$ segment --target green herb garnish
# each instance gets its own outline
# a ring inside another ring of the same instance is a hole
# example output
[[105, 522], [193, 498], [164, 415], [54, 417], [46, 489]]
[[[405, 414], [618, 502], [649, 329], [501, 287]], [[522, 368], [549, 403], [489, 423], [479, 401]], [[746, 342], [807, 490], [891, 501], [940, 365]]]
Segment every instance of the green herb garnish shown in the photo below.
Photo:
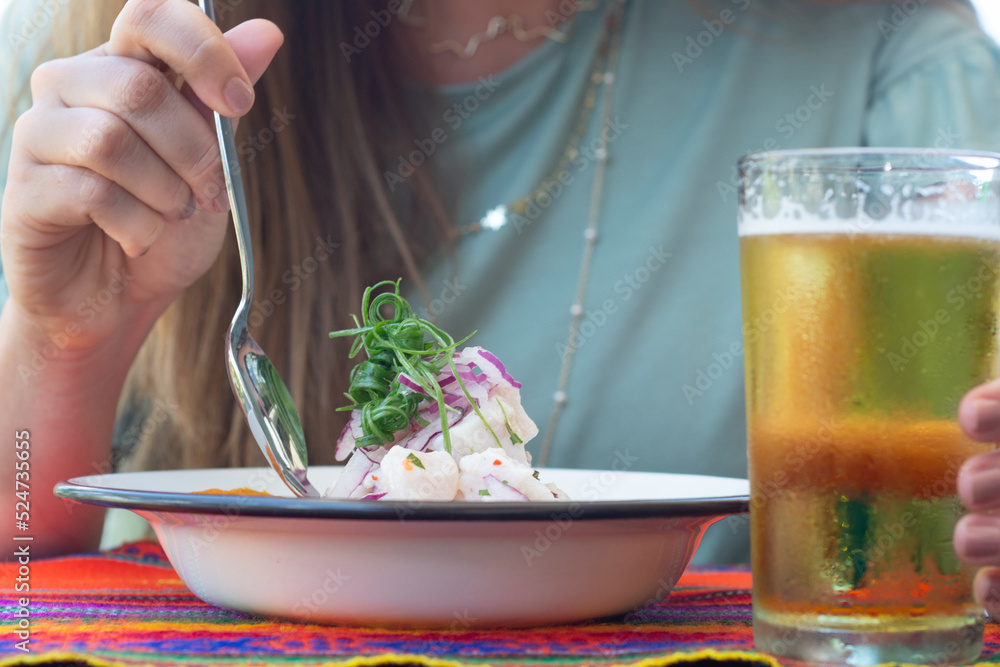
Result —
[[487, 496], [491, 495], [489, 491], [486, 489], [480, 489], [477, 493], [481, 496]]
[[410, 462], [417, 467], [421, 469], [426, 469], [424, 465], [418, 457], [414, 453], [409, 453], [406, 458]]
[[510, 437], [512, 444], [523, 444], [523, 440], [514, 432], [509, 422], [509, 418], [503, 405], [499, 398], [496, 398], [497, 403], [500, 408], [503, 415], [506, 429]]
[[[359, 409], [363, 435], [356, 439], [356, 448], [387, 444], [394, 441], [396, 433], [409, 427], [412, 420], [416, 419], [422, 402], [431, 399], [438, 404], [445, 450], [451, 453], [451, 443], [446, 412], [457, 410], [445, 403], [444, 394], [437, 380], [445, 366], [449, 366], [470, 405], [499, 444], [499, 440], [487, 422], [459, 376], [453, 358], [455, 350], [476, 332], [458, 341], [429, 321], [416, 316], [410, 305], [400, 294], [398, 281], [381, 281], [365, 290], [362, 301], [362, 321], [352, 314], [357, 328], [329, 333], [331, 338], [357, 336], [350, 349], [350, 358], [354, 358], [363, 348], [368, 358], [352, 369], [347, 397], [352, 403], [337, 410]], [[403, 387], [396, 378], [402, 371], [422, 389], [423, 395]], [[390, 286], [394, 289], [372, 297], [373, 291]], [[391, 310], [391, 317], [383, 317], [383, 310]]]

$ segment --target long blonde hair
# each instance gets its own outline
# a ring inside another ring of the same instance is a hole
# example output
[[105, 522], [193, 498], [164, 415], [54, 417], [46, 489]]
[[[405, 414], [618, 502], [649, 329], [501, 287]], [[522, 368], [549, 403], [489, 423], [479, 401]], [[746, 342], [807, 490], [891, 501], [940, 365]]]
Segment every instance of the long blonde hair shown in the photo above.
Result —
[[[251, 331], [285, 379], [301, 415], [311, 463], [329, 463], [346, 414], [334, 410], [345, 403], [348, 369], [347, 340], [330, 341], [327, 332], [353, 325], [348, 314], [357, 311], [364, 286], [405, 273], [419, 285], [418, 266], [447, 237], [447, 221], [426, 169], [417, 170], [389, 197], [381, 165], [392, 165], [416, 134], [410, 107], [404, 115], [390, 38], [375, 39], [348, 60], [338, 46], [355, 40], [349, 27], [366, 24], [380, 8], [370, 1], [292, 0], [229, 0], [217, 3], [217, 18], [224, 28], [255, 16], [271, 19], [285, 32], [286, 42], [257, 87], [255, 107], [240, 125], [237, 140], [247, 192], [256, 272], [255, 304], [250, 316]], [[240, 270], [234, 235], [229, 234], [219, 257], [206, 275], [183, 293], [160, 319], [135, 360], [120, 405], [128, 428], [119, 434], [133, 469], [265, 465], [231, 391], [223, 362], [223, 340], [240, 294]], [[125, 0], [75, 0], [59, 8], [52, 18], [57, 57], [75, 54], [105, 42]]]

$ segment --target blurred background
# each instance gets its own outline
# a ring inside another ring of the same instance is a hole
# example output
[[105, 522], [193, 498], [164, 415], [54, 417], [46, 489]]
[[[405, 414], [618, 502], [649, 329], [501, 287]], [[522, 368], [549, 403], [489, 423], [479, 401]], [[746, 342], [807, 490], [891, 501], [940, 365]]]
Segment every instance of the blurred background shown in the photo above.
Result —
[[991, 33], [994, 38], [1000, 41], [1000, 0], [973, 0], [982, 22], [987, 31]]
[[[1000, 41], [1000, 0], [970, 0], [976, 9], [985, 28], [997, 41]], [[0, 0], [0, 14], [2, 14], [11, 0]], [[43, 0], [35, 0], [39, 4], [43, 4]], [[68, 0], [59, 0], [59, 2], [64, 2]], [[85, 2], [87, 0], [76, 0]]]
[[986, 29], [992, 34], [994, 38], [1000, 41], [1000, 3], [995, 0], [975, 0], [975, 4]]
[[[985, 28], [994, 38], [1000, 41], [1000, 0], [971, 0], [972, 4], [976, 7]], [[0, 14], [4, 11], [11, 0], [0, 0]]]

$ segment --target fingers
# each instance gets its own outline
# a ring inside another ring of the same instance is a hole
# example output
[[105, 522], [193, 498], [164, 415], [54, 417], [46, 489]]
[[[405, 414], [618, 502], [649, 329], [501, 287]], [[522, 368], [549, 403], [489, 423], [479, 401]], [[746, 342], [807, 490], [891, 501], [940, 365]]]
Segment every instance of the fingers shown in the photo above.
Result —
[[973, 586], [974, 596], [977, 602], [995, 618], [1000, 617], [1000, 568], [996, 567], [1000, 562], [1000, 516], [970, 515], [962, 518], [956, 526], [954, 537], [955, 549], [960, 558], [968, 564], [982, 567], [977, 574]]
[[226, 38], [230, 45], [252, 82], [256, 83], [266, 70], [283, 43], [284, 37], [279, 28], [269, 21], [262, 19], [252, 19], [238, 25], [225, 33]]
[[[270, 64], [283, 42], [283, 35], [273, 23], [262, 19], [255, 19], [244, 22], [224, 34], [231, 47], [244, 67], [251, 81], [256, 83]], [[213, 125], [212, 110], [201, 101], [189, 85], [185, 84], [182, 88], [182, 93], [195, 108], [199, 110], [209, 123]]]
[[[1000, 556], [1000, 515], [979, 513], [962, 517], [957, 524], [954, 533], [954, 544], [957, 555], [968, 564], [982, 567], [975, 578], [974, 589], [976, 601], [995, 617], [1000, 616]], [[960, 470], [957, 481], [959, 496], [965, 506], [974, 512], [986, 512], [1000, 508], [1000, 451], [993, 451], [970, 458]], [[995, 380], [971, 390], [963, 399], [959, 407], [958, 422], [969, 438], [983, 442], [1000, 442], [1000, 380]]]
[[[1000, 564], [1000, 514], [969, 514], [959, 519], [954, 532], [954, 544], [956, 553], [966, 564], [983, 567], [977, 574], [974, 586], [975, 600], [995, 617], [1000, 616], [1000, 568], [996, 567]], [[993, 451], [973, 457], [964, 464], [958, 475], [958, 491], [964, 505], [975, 512], [983, 512], [1000, 507], [1000, 451]], [[975, 415], [965, 414], [959, 417], [964, 427]], [[969, 394], [993, 390], [985, 386]], [[966, 411], [975, 407], [962, 403]], [[969, 402], [982, 399], [966, 397]]]
[[959, 407], [959, 423], [965, 432], [973, 439], [983, 442], [995, 442], [1000, 441], [1000, 380], [995, 380], [978, 387], [966, 394]]
[[209, 107], [231, 117], [240, 117], [252, 107], [254, 95], [250, 78], [219, 28], [196, 6], [184, 0], [129, 0], [113, 25], [107, 48], [107, 54], [135, 59], [151, 64], [163, 63], [182, 76], [198, 97]]
[[117, 242], [129, 257], [142, 256], [163, 233], [165, 222], [162, 215], [144, 204], [123, 188], [109, 179], [91, 170], [65, 165], [40, 165], [23, 172], [28, 178], [17, 186], [30, 189], [34, 196], [21, 197], [21, 201], [31, 201], [30, 209], [18, 211], [18, 216], [34, 220], [35, 224], [28, 227], [20, 226], [19, 242], [28, 248], [46, 248], [74, 233], [81, 227], [92, 222], [97, 224], [105, 233]]
[[988, 567], [982, 569], [978, 572], [973, 586], [976, 601], [995, 619], [1000, 617], [1000, 568], [992, 567]]
[[[985, 511], [1000, 508], [1000, 451], [993, 451], [970, 458], [960, 470], [957, 481], [959, 496], [965, 506], [975, 512]], [[959, 407], [958, 416], [959, 424], [969, 437], [977, 441], [994, 442], [1000, 440], [1000, 380], [995, 380], [971, 390], [963, 399]], [[968, 517], [977, 522], [969, 523], [967, 530], [985, 525], [979, 521], [989, 517]], [[959, 533], [956, 528], [956, 548]], [[1000, 556], [994, 562], [1000, 566]]]
[[[37, 106], [101, 109], [121, 119], [121, 124], [106, 115], [90, 114], [88, 118], [59, 116], [60, 122], [70, 122], [73, 132], [60, 132], [48, 142], [42, 129], [25, 143], [38, 162], [86, 167], [116, 182], [153, 209], [170, 218], [182, 217], [188, 212], [191, 192], [198, 208], [214, 213], [228, 210], [216, 135], [203, 100], [219, 108], [219, 95], [206, 94], [211, 78], [238, 76], [254, 82], [266, 68], [284, 39], [273, 23], [261, 20], [248, 21], [224, 35], [195, 7], [184, 0], [131, 0], [120, 17], [109, 43], [85, 56], [52, 62], [38, 68], [32, 76], [32, 90]], [[162, 64], [183, 75], [185, 84], [179, 92], [173, 80], [160, 70]], [[80, 128], [84, 133], [67, 142], [66, 137]], [[189, 192], [176, 179], [186, 182]]]
[[956, 552], [962, 560], [971, 565], [980, 566], [989, 566], [1000, 565], [1000, 516], [974, 514], [962, 517], [956, 526], [954, 533], [954, 543]]
[[[103, 57], [99, 58], [79, 58], [53, 62], [37, 69], [31, 81], [37, 97], [49, 95], [57, 99], [59, 105], [72, 108], [81, 107], [104, 110], [118, 117], [135, 132], [145, 145], [139, 148], [153, 153], [189, 185], [195, 196], [198, 207], [206, 211], [221, 212], [229, 207], [222, 186], [222, 171], [217, 141], [213, 128], [162, 73], [153, 66], [125, 58]], [[88, 164], [51, 154], [49, 162], [94, 167]], [[87, 145], [88, 137], [65, 144], [69, 147]], [[150, 181], [151, 188], [158, 184]]]
[[31, 156], [40, 164], [63, 164], [87, 168], [118, 184], [147, 206], [169, 220], [186, 219], [195, 212], [195, 199], [191, 187], [120, 117], [110, 112], [91, 108], [72, 108], [66, 109], [40, 108], [24, 115], [20, 122], [23, 139]]
[[184, 0], [130, 0], [120, 14], [104, 51], [108, 55], [129, 57], [155, 66], [162, 64], [183, 77], [185, 84], [199, 103], [230, 117], [235, 118], [245, 114], [253, 103], [254, 95], [252, 86], [264, 72], [283, 41], [282, 33], [273, 23], [260, 19], [244, 22], [223, 35], [217, 26], [195, 6]]
[[[284, 39], [275, 25], [263, 20], [247, 21], [225, 35], [195, 6], [184, 0], [129, 0], [113, 29], [110, 41], [92, 52], [73, 58], [53, 61], [37, 69], [32, 78], [33, 108], [17, 122], [9, 178], [18, 183], [17, 196], [8, 199], [20, 218], [33, 224], [12, 226], [27, 247], [46, 248], [94, 221], [132, 257], [143, 254], [164, 230], [164, 222], [192, 216], [192, 206], [214, 213], [229, 209], [215, 131], [206, 113], [209, 108], [234, 117], [248, 111], [253, 101], [252, 83], [263, 73]], [[175, 74], [185, 83], [179, 91]]]
[[965, 506], [974, 511], [983, 511], [1000, 508], [1000, 451], [993, 451], [972, 457], [962, 466], [957, 479], [959, 496]]

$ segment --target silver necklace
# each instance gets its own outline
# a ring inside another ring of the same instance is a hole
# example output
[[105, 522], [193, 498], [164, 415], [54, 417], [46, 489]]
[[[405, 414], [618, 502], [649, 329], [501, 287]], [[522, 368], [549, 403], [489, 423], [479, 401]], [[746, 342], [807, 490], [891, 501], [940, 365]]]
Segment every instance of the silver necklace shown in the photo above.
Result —
[[559, 181], [561, 176], [579, 155], [595, 108], [597, 107], [599, 87], [605, 83], [609, 69], [607, 59], [608, 51], [610, 47], [611, 31], [608, 24], [609, 11], [605, 17], [605, 23], [600, 44], [593, 57], [589, 79], [580, 103], [578, 115], [565, 147], [562, 151], [553, 169], [530, 191], [519, 199], [496, 207], [484, 213], [478, 221], [453, 228], [451, 237], [458, 238], [488, 230], [497, 231], [517, 218], [540, 208], [539, 202], [549, 196], [551, 185]]
[[[575, 351], [572, 341], [576, 339], [585, 311], [584, 304], [594, 251], [597, 241], [605, 173], [609, 157], [608, 140], [604, 132], [598, 131], [598, 146], [594, 152], [595, 166], [587, 222], [583, 234], [583, 250], [578, 278], [572, 303], [569, 310], [570, 320], [566, 344], [550, 415], [540, 451], [533, 464], [541, 467], [547, 463], [561, 413], [568, 403], [567, 392]], [[621, 35], [624, 0], [610, 0], [604, 16], [603, 36], [595, 56], [590, 78], [581, 107], [581, 111], [566, 148], [561, 155], [553, 174], [560, 174], [578, 154], [592, 114], [598, 103], [598, 87], [601, 87], [601, 129], [610, 126], [615, 76]], [[457, 228], [454, 233], [459, 238], [489, 230], [498, 230], [506, 226], [513, 216], [522, 214], [527, 206], [546, 193], [545, 185], [553, 176], [547, 176], [531, 193], [515, 201], [492, 209], [478, 222]]]
[[[542, 446], [535, 464], [541, 467], [547, 463], [559, 418], [568, 401], [567, 391], [575, 350], [572, 342], [576, 339], [584, 314], [584, 304], [593, 255], [597, 240], [605, 172], [609, 157], [606, 134], [599, 130], [598, 137], [599, 145], [595, 153], [596, 160], [587, 225], [583, 233], [584, 247], [574, 299], [570, 309], [570, 325], [553, 405]], [[606, 51], [603, 77], [602, 122], [600, 128], [610, 126], [615, 74], [620, 43], [624, 0], [611, 0], [605, 19], [605, 29], [608, 34], [606, 44], [602, 44], [601, 50]]]
[[[437, 42], [428, 42], [426, 46], [428, 52], [435, 55], [451, 52], [463, 59], [471, 59], [477, 51], [481, 43], [494, 40], [502, 34], [509, 33], [518, 41], [529, 42], [544, 37], [564, 44], [569, 38], [569, 31], [562, 31], [552, 25], [542, 25], [529, 29], [524, 28], [524, 18], [518, 14], [494, 16], [488, 20], [486, 30], [472, 35], [464, 45], [456, 39], [448, 39]], [[417, 17], [410, 14], [414, 0], [402, 0], [397, 16], [402, 23], [414, 27], [427, 28], [427, 17]], [[587, 2], [580, 2], [574, 10], [591, 9], [597, 6], [597, 0]]]

